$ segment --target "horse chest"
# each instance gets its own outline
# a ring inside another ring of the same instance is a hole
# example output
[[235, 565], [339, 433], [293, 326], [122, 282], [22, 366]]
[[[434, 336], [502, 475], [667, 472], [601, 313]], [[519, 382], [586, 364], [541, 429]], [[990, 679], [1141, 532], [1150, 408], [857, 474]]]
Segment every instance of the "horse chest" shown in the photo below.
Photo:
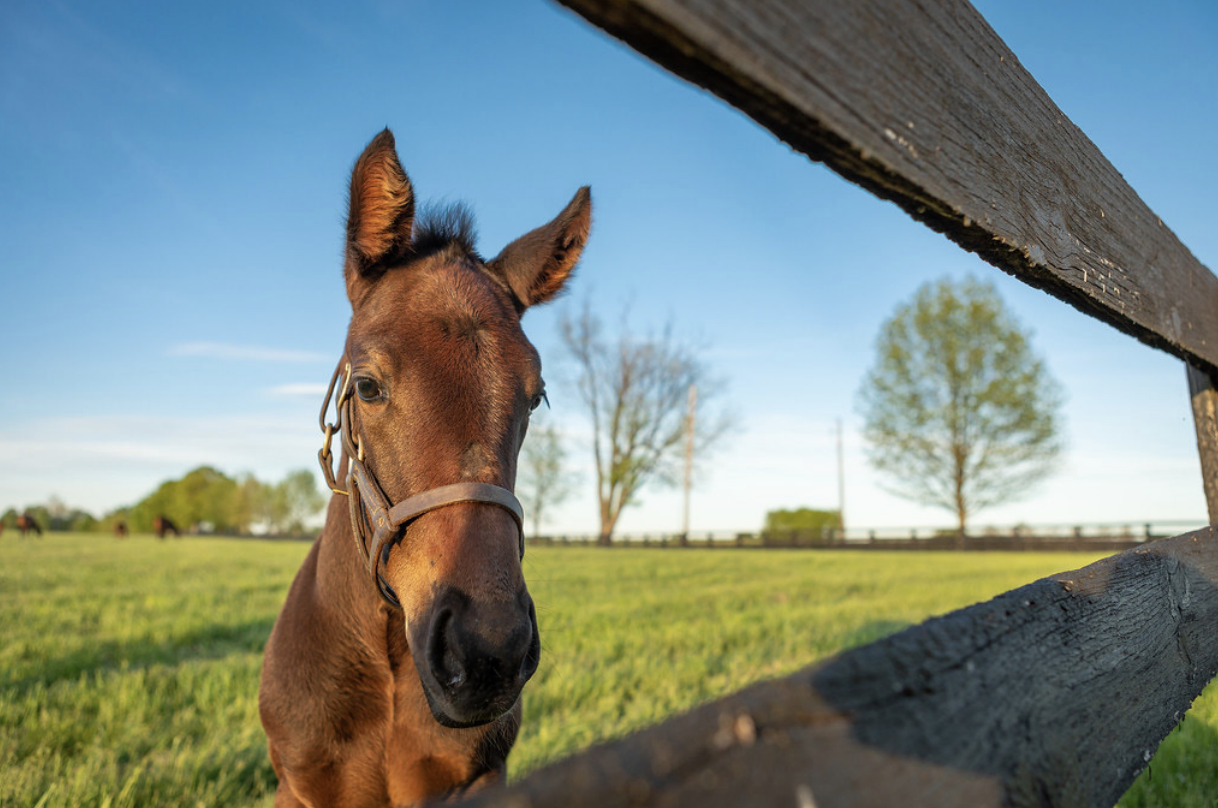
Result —
[[436, 723], [430, 712], [417, 680], [405, 675], [395, 678], [394, 710], [387, 736], [385, 755], [386, 788], [392, 805], [415, 805], [427, 797], [463, 788], [479, 776], [476, 758], [484, 732], [478, 729], [466, 730], [447, 729]]

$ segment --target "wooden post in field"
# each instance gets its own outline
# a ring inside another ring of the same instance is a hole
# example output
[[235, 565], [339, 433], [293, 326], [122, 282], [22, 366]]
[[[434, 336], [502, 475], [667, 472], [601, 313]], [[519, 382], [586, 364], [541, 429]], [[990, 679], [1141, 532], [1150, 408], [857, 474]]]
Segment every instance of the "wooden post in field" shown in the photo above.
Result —
[[684, 501], [682, 535], [682, 544], [687, 543], [690, 529], [690, 504], [694, 450], [695, 416], [697, 397], [696, 385], [690, 384], [688, 392], [688, 409], [686, 421], [685, 459], [684, 478]]
[[844, 466], [843, 453], [842, 422], [839, 417], [836, 422], [837, 452], [838, 492], [838, 538], [844, 539]]

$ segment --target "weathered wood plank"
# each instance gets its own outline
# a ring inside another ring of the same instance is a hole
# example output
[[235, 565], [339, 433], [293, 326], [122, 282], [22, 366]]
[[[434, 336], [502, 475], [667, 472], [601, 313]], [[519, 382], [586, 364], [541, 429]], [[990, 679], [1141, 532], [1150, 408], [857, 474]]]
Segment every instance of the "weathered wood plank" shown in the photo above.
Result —
[[1059, 110], [967, 0], [749, 0], [559, 0], [578, 13], [678, 75], [719, 95], [801, 152], [820, 161], [1002, 269], [1147, 342], [1218, 375], [1218, 279], [1191, 254], [1127, 184], [1087, 137]]
[[1218, 536], [1209, 528], [1119, 554], [1077, 571], [1056, 575], [918, 626], [777, 681], [756, 685], [639, 733], [555, 764], [504, 790], [479, 796], [464, 805], [521, 808], [628, 806], [817, 806], [821, 808], [872, 806], [1112, 806], [1218, 668]]
[[1218, 395], [1211, 376], [1187, 363], [1186, 367], [1194, 421], [1210, 524], [1218, 524]]

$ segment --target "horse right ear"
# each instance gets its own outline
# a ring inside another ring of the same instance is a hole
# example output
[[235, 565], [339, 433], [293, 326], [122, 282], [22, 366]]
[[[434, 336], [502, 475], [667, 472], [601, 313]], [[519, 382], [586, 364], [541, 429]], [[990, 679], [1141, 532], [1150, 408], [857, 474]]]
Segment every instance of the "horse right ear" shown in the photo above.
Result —
[[412, 186], [398, 159], [393, 133], [387, 127], [372, 140], [357, 160], [352, 173], [349, 197], [346, 252], [344, 272], [349, 298], [354, 305], [387, 268], [401, 261], [410, 251], [415, 204]]

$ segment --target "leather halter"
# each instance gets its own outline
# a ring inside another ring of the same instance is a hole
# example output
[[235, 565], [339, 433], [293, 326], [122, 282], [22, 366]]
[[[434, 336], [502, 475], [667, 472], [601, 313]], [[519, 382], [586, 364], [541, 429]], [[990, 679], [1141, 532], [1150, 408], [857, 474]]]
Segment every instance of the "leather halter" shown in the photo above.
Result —
[[[349, 497], [351, 523], [357, 551], [383, 599], [392, 606], [401, 608], [397, 595], [380, 574], [380, 566], [386, 560], [392, 547], [399, 542], [409, 523], [426, 513], [447, 506], [465, 502], [495, 505], [509, 512], [517, 525], [520, 558], [524, 553], [523, 508], [511, 490], [493, 484], [465, 482], [435, 487], [409, 497], [391, 506], [379, 483], [365, 464], [364, 448], [352, 425], [351, 409], [354, 389], [351, 383], [351, 365], [340, 360], [326, 392], [320, 416], [324, 441], [318, 457], [327, 484], [334, 493]], [[348, 471], [345, 490], [338, 486], [333, 467], [331, 440], [337, 431], [348, 460]], [[332, 398], [338, 415], [338, 423], [326, 422]], [[334, 390], [341, 374], [343, 381], [338, 396], [334, 399]]]

